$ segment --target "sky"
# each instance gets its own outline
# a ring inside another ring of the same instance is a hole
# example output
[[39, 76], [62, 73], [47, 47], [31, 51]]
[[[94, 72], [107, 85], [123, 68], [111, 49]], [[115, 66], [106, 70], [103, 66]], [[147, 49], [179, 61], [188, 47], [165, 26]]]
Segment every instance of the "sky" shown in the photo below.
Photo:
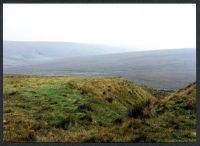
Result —
[[138, 50], [150, 50], [163, 49], [186, 48], [196, 48], [196, 4], [3, 4], [3, 40], [22, 41], [55, 41], [74, 42], [94, 44], [98, 44], [129, 47], [131, 51]]

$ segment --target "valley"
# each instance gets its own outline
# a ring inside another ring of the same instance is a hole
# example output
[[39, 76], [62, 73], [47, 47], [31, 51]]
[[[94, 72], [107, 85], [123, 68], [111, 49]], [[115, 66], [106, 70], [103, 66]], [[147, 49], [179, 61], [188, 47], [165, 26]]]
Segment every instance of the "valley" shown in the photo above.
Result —
[[90, 45], [74, 43], [58, 43], [36, 42], [32, 43], [28, 42], [5, 42], [4, 53], [3, 60], [4, 58], [4, 63], [3, 70], [4, 74], [14, 74], [35, 75], [56, 76], [56, 75], [67, 76], [121, 76], [138, 83], [139, 84], [144, 84], [153, 88], [175, 90], [183, 87], [191, 82], [196, 81], [196, 50], [190, 48], [162, 50], [131, 52], [125, 52], [129, 49], [100, 46], [98, 45]]

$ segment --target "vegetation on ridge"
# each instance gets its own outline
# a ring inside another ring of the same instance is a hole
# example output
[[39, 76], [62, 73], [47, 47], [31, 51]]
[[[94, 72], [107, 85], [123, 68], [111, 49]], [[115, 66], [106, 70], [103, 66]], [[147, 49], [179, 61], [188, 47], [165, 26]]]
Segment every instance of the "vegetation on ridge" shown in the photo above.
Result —
[[3, 140], [7, 142], [26, 141], [49, 142], [160, 142], [179, 141], [184, 142], [195, 141], [196, 137], [195, 128], [195, 110], [196, 84], [194, 83], [172, 94], [168, 94], [143, 86], [139, 85], [120, 77], [106, 77], [94, 76], [90, 77], [72, 76], [33, 76], [11, 75], [5, 75], [3, 79], [3, 97], [4, 101], [3, 116], [3, 121], [4, 135]]

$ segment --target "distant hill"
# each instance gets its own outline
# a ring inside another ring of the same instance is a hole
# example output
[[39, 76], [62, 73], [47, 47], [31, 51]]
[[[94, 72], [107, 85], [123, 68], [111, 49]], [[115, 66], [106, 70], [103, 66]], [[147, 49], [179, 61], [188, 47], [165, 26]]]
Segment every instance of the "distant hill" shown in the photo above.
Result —
[[196, 80], [196, 49], [172, 49], [168, 50], [147, 51], [139, 52], [120, 53], [101, 55], [83, 56], [68, 58], [59, 59], [51, 61], [44, 63], [38, 63], [37, 65], [33, 65], [18, 67], [4, 67], [4, 73], [25, 74], [32, 74], [55, 75], [109, 75], [116, 75], [125, 77], [138, 83], [147, 85], [151, 87], [157, 88], [176, 89], [180, 88]]
[[95, 55], [106, 54], [121, 52], [125, 52], [128, 50], [125, 48], [114, 47], [102, 45], [86, 44], [82, 43], [62, 42], [37, 42], [9, 41], [3, 41], [3, 63], [4, 67], [9, 67], [20, 66], [25, 65], [36, 64], [47, 61], [51, 61], [56, 59], [65, 58], [69, 58], [83, 56]]

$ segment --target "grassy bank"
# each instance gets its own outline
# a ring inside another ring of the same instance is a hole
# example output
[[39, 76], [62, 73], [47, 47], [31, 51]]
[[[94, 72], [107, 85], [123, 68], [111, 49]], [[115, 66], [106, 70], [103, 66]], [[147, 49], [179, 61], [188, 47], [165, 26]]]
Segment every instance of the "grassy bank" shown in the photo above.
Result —
[[176, 92], [169, 95], [159, 91], [141, 86], [120, 77], [102, 77], [98, 76], [88, 77], [38, 76], [5, 75], [3, 81], [3, 98], [4, 102], [3, 113], [3, 126], [4, 130], [3, 141], [14, 141], [57, 142], [160, 142], [179, 141], [184, 142], [195, 141], [196, 137], [195, 122], [195, 109], [196, 87], [195, 83], [188, 86]]

